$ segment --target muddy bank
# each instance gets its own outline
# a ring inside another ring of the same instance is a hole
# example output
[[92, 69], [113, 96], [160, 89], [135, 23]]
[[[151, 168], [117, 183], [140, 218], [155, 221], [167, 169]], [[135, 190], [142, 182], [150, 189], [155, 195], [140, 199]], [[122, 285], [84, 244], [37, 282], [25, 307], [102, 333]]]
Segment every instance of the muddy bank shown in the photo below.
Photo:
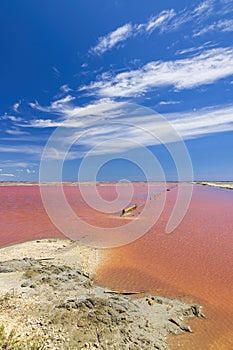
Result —
[[169, 349], [166, 338], [168, 334], [176, 334], [192, 331], [185, 318], [198, 317], [202, 318], [202, 312], [198, 305], [190, 305], [183, 303], [178, 300], [165, 298], [155, 295], [136, 294], [134, 297], [112, 292], [101, 287], [94, 285], [92, 278], [99, 260], [99, 252], [94, 249], [79, 247], [76, 243], [66, 240], [41, 240], [0, 249], [0, 324], [4, 324], [7, 333], [15, 329], [21, 345], [25, 343], [25, 350], [29, 339], [41, 339], [41, 349], [114, 349], [118, 350], [129, 349]]

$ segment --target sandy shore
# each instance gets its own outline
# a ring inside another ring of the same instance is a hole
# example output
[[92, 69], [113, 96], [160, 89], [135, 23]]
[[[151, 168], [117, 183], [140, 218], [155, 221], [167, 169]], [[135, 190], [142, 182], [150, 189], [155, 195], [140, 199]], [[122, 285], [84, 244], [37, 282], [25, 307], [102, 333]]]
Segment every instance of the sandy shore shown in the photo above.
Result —
[[233, 182], [206, 182], [200, 181], [202, 182], [194, 182], [194, 184], [199, 184], [205, 186], [209, 186], [222, 188], [229, 189], [233, 189]]
[[[76, 242], [64, 240], [45, 239], [3, 248], [0, 251], [0, 324], [4, 324], [7, 335], [13, 328], [16, 332], [16, 343], [23, 347], [12, 347], [11, 349], [113, 349], [119, 350], [128, 349], [169, 349], [166, 339], [168, 334], [177, 334], [181, 332], [191, 332], [190, 327], [184, 322], [184, 318], [195, 317], [202, 317], [200, 306], [184, 304], [178, 300], [169, 299], [156, 296], [137, 294], [132, 297], [123, 293], [118, 294], [93, 284], [92, 277], [95, 273], [100, 257], [100, 253], [94, 249], [78, 246]], [[3, 348], [3, 341], [0, 333], [0, 347]]]

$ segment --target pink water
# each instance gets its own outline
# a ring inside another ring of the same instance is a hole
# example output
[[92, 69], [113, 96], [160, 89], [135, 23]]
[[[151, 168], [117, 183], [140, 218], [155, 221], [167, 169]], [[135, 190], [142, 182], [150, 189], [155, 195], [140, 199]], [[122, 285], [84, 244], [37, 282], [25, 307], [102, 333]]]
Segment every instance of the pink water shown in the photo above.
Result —
[[130, 245], [106, 251], [106, 262], [99, 271], [97, 281], [102, 284], [106, 284], [112, 288], [147, 291], [171, 297], [175, 296], [188, 301], [199, 303], [203, 305], [207, 318], [206, 320], [196, 320], [191, 322], [194, 333], [171, 338], [170, 342], [173, 349], [199, 350], [213, 349], [220, 350], [233, 349], [233, 325], [232, 321], [233, 307], [232, 298], [233, 292], [233, 191], [195, 186], [191, 203], [188, 212], [183, 221], [175, 231], [168, 235], [163, 232], [176, 197], [176, 188], [169, 192], [165, 209], [156, 225], [143, 237]]
[[[168, 235], [163, 232], [176, 197], [176, 187], [167, 193], [166, 206], [158, 222], [146, 235], [134, 242], [122, 247], [104, 250], [105, 261], [99, 270], [96, 278], [97, 282], [114, 289], [137, 290], [175, 297], [203, 304], [207, 319], [191, 321], [194, 333], [171, 338], [170, 342], [173, 349], [201, 350], [210, 349], [233, 349], [233, 326], [232, 322], [233, 306], [232, 302], [233, 288], [233, 222], [232, 218], [233, 202], [233, 191], [199, 186], [195, 186], [191, 203], [188, 212], [180, 225], [173, 233]], [[62, 237], [64, 236], [56, 229], [48, 217], [43, 207], [38, 186], [0, 186], [0, 229], [1, 235], [0, 246], [41, 238]], [[113, 215], [106, 214], [93, 210], [82, 200], [79, 187], [75, 186], [65, 186], [64, 190], [68, 200], [74, 211], [83, 219], [94, 225], [101, 227], [115, 227], [123, 225], [124, 221]], [[133, 187], [135, 191], [133, 200], [142, 204], [147, 195], [147, 187], [142, 184], [138, 184]], [[115, 185], [106, 185], [98, 189], [104, 199], [111, 200], [116, 197]], [[59, 210], [59, 204], [56, 200], [56, 192], [53, 186], [48, 186], [49, 195], [54, 199], [55, 210]], [[92, 197], [93, 185], [88, 186], [88, 195]]]

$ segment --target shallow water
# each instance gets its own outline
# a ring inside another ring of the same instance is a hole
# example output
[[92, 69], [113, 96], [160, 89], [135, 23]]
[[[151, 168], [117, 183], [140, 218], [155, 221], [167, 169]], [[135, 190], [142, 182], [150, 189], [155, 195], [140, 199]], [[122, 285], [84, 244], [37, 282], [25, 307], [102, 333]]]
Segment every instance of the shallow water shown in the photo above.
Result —
[[99, 270], [97, 278], [98, 283], [105, 284], [114, 289], [151, 291], [153, 293], [174, 297], [182, 298], [187, 301], [197, 302], [203, 305], [207, 320], [195, 320], [190, 322], [195, 333], [171, 338], [170, 342], [173, 349], [203, 350], [210, 349], [233, 349], [233, 330], [232, 317], [233, 307], [232, 303], [233, 287], [233, 222], [232, 218], [233, 206], [233, 191], [216, 189], [199, 186], [195, 186], [191, 203], [188, 212], [179, 227], [172, 233], [168, 235], [163, 232], [176, 196], [176, 188], [169, 192], [164, 211], [156, 225], [143, 237], [130, 245], [106, 251], [106, 257], [105, 264]]
[[[175, 201], [177, 192], [176, 184], [169, 184], [170, 191], [166, 193], [166, 205], [157, 223], [144, 236], [132, 243], [118, 248], [104, 250], [104, 263], [100, 267], [96, 278], [97, 282], [114, 289], [137, 290], [174, 297], [182, 298], [187, 301], [202, 303], [207, 319], [190, 321], [195, 333], [171, 338], [170, 343], [173, 349], [199, 350], [214, 349], [233, 349], [232, 303], [233, 287], [233, 226], [232, 222], [233, 196], [233, 191], [195, 185], [191, 203], [189, 209], [182, 222], [172, 234], [165, 234], [164, 230]], [[40, 196], [39, 186], [0, 186], [0, 218], [1, 246], [39, 238], [65, 237], [52, 223], [45, 212]], [[81, 197], [80, 186], [64, 186], [64, 191], [71, 207], [78, 217], [94, 226], [105, 227], [119, 227], [125, 224], [125, 219], [119, 219], [119, 210], [111, 214], [107, 214], [90, 208]], [[146, 199], [159, 203], [165, 190], [159, 185], [155, 183], [152, 195], [148, 195], [148, 187], [144, 184], [134, 184], [134, 192], [131, 202], [139, 204], [139, 208], [143, 208], [143, 204]], [[109, 184], [102, 184], [97, 190], [105, 200], [110, 202], [118, 197], [115, 185]], [[62, 217], [63, 213], [58, 200], [54, 186], [47, 186], [48, 193], [54, 204], [54, 209]], [[95, 185], [85, 185], [87, 197], [92, 198]], [[128, 187], [124, 183], [121, 187], [123, 194], [128, 192]], [[64, 216], [64, 220], [68, 226], [69, 222]], [[98, 206], [98, 199], [94, 200]], [[136, 211], [135, 217], [140, 214]], [[135, 220], [133, 217], [126, 220]], [[121, 202], [124, 203], [124, 195]]]

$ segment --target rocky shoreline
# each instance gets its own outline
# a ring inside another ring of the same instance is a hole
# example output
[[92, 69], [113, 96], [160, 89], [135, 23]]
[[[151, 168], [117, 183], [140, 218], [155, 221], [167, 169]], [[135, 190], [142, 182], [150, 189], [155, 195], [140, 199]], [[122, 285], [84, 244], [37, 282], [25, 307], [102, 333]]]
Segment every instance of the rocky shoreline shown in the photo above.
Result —
[[[121, 291], [112, 291], [95, 285], [92, 278], [95, 273], [99, 258], [99, 252], [95, 249], [78, 246], [76, 242], [65, 240], [45, 240], [29, 242], [1, 249], [0, 266], [0, 325], [4, 325], [5, 333], [9, 335], [13, 328], [15, 332], [15, 346], [9, 349], [62, 349], [77, 350], [86, 349], [121, 350], [130, 349], [134, 350], [163, 349], [169, 349], [166, 337], [170, 334], [177, 334], [181, 332], [193, 332], [184, 319], [192, 317], [204, 317], [200, 306], [186, 304], [176, 299], [169, 299], [156, 295], [135, 294], [134, 296], [126, 295]], [[0, 331], [0, 348], [3, 344]]]

